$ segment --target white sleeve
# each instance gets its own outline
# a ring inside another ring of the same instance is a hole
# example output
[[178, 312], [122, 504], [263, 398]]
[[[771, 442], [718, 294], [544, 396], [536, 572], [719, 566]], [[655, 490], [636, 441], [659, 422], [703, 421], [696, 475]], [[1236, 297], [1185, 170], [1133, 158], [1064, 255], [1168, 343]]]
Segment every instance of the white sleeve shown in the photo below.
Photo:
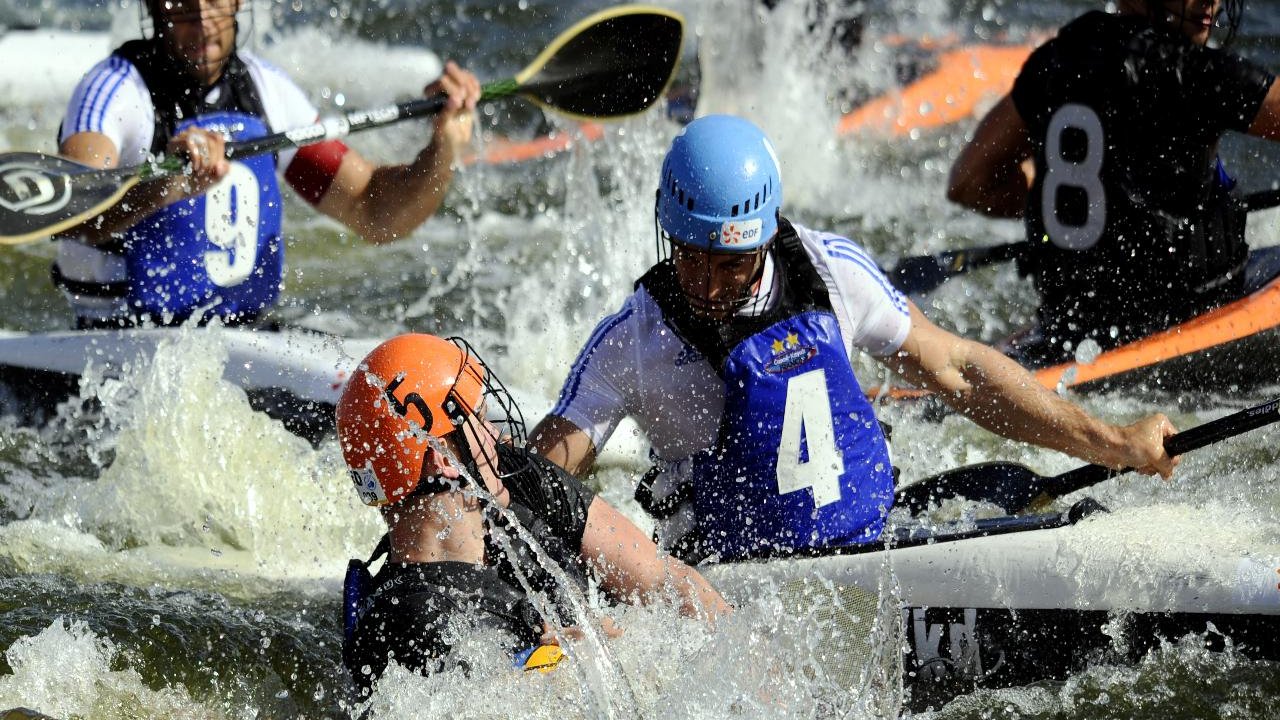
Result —
[[[241, 52], [241, 57], [249, 68], [260, 92], [269, 127], [272, 133], [282, 132], [314, 124], [319, 117], [318, 111], [302, 89], [283, 71], [274, 65], [247, 52]], [[292, 160], [295, 153], [293, 149], [280, 152], [278, 167], [284, 170]]]
[[632, 295], [618, 312], [603, 319], [597, 326], [575, 361], [562, 387], [558, 401], [550, 414], [567, 420], [588, 434], [597, 452], [601, 452], [620, 421], [630, 413], [625, 388], [635, 388], [637, 369], [634, 364], [636, 296]]
[[882, 357], [894, 354], [901, 346], [910, 331], [910, 316], [906, 298], [892, 285], [864, 249], [852, 240], [829, 233], [818, 233], [798, 228], [804, 246], [820, 275], [830, 290], [833, 307], [849, 350], [859, 348], [874, 356]]
[[84, 76], [74, 91], [63, 119], [58, 139], [59, 145], [74, 134], [85, 132], [101, 133], [112, 141], [120, 154], [119, 165], [132, 165], [143, 161], [149, 152], [154, 130], [154, 111], [149, 93], [141, 76], [130, 62], [114, 55], [99, 63]]

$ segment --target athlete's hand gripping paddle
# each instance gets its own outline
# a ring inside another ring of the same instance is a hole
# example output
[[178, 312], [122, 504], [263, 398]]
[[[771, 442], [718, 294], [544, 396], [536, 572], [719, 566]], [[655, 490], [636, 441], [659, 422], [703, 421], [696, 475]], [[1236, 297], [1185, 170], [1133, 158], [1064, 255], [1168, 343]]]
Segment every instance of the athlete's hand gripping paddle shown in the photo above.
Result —
[[[576, 118], [603, 119], [623, 117], [645, 111], [662, 95], [675, 73], [683, 42], [683, 18], [675, 12], [650, 6], [626, 5], [599, 11], [562, 33], [516, 76], [483, 85], [482, 101], [519, 95], [539, 105]], [[138, 182], [181, 174], [183, 159], [174, 157], [135, 167], [104, 169], [93, 168], [59, 157], [39, 153], [19, 152], [0, 154], [0, 244], [18, 244], [37, 240], [77, 225], [104, 212]], [[227, 145], [226, 156], [232, 159], [293, 148], [440, 112], [446, 102], [444, 94], [370, 110], [356, 111], [306, 127]]]
[[[1063, 496], [1131, 471], [1132, 467], [1118, 470], [1095, 464], [1086, 465], [1056, 476], [1044, 477], [1019, 464], [1007, 462], [992, 462], [959, 468], [926, 478], [897, 491], [895, 505], [906, 507], [914, 515], [941, 500], [959, 496], [972, 500], [992, 503], [1012, 514], [1021, 512], [1040, 502]], [[1165, 438], [1165, 450], [1173, 457], [1261, 427], [1280, 421], [1280, 397], [1268, 402], [1198, 426]]]

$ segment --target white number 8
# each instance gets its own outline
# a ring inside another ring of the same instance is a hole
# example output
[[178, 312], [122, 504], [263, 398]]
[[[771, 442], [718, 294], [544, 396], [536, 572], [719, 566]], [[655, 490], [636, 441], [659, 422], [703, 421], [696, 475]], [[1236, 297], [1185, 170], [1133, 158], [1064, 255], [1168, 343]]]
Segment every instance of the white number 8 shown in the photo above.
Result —
[[[1047, 234], [1056, 247], [1072, 250], [1086, 250], [1094, 246], [1102, 236], [1106, 221], [1106, 198], [1100, 175], [1102, 167], [1104, 151], [1104, 133], [1099, 117], [1090, 107], [1072, 103], [1061, 107], [1050, 119], [1046, 140], [1046, 156], [1047, 172], [1043, 184], [1041, 211]], [[1087, 214], [1083, 225], [1065, 225], [1057, 216], [1057, 195], [1061, 187], [1079, 187], [1087, 195]], [[1084, 132], [1087, 141], [1085, 158], [1079, 162], [1068, 161], [1062, 154], [1062, 134], [1070, 128]]]

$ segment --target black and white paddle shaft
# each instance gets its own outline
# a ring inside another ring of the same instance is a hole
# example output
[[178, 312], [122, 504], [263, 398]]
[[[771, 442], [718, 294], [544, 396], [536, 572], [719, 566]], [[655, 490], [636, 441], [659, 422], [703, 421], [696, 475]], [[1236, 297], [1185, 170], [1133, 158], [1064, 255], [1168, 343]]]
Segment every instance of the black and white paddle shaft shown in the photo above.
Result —
[[[659, 98], [675, 74], [683, 42], [683, 21], [681, 15], [662, 8], [639, 5], [626, 5], [599, 11], [561, 34], [515, 77], [484, 84], [482, 98], [492, 100], [519, 95], [547, 108], [583, 119], [610, 119], [643, 112]], [[173, 157], [135, 167], [100, 170], [51, 155], [20, 152], [0, 154], [0, 245], [31, 242], [75, 226], [107, 210], [138, 182], [182, 173], [183, 159]], [[308, 126], [250, 140], [228, 143], [226, 154], [231, 159], [288, 149], [439, 112], [445, 106], [445, 96], [440, 95], [369, 110], [355, 111]]]
[[[903, 258], [892, 268], [884, 271], [892, 283], [902, 292], [909, 295], [922, 295], [933, 291], [952, 278], [993, 264], [1016, 260], [1031, 248], [1029, 240], [1000, 245], [965, 248], [928, 255]], [[1241, 202], [1248, 213], [1280, 206], [1280, 189], [1270, 189], [1241, 196]]]
[[[1085, 488], [1132, 470], [1132, 468], [1118, 470], [1095, 464], [1086, 465], [1056, 476], [1045, 477], [1020, 464], [1008, 462], [990, 462], [959, 468], [926, 478], [899, 490], [896, 496], [896, 504], [907, 508], [914, 515], [941, 500], [958, 497], [995, 504], [1010, 513], [1022, 512], [1040, 500], [1057, 498]], [[1172, 456], [1180, 455], [1276, 422], [1280, 419], [1280, 397], [1267, 402], [1170, 436], [1165, 440], [1165, 448]]]
[[892, 269], [885, 271], [889, 279], [898, 290], [909, 295], [921, 295], [935, 290], [951, 278], [992, 264], [1014, 260], [1028, 248], [1026, 241], [1001, 245], [967, 248], [942, 252], [938, 254], [903, 258]]

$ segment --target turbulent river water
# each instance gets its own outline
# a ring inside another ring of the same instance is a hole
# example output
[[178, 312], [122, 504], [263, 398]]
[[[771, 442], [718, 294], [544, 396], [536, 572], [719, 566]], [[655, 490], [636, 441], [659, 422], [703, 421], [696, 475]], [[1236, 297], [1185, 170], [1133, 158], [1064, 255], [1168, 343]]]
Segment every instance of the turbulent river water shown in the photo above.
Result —
[[[377, 514], [358, 504], [333, 441], [313, 447], [250, 408], [242, 392], [220, 379], [226, 355], [216, 340], [177, 333], [154, 360], [112, 380], [87, 372], [81, 395], [99, 399], [101, 412], [82, 414], [77, 403], [37, 430], [0, 418], [0, 709], [24, 705], [56, 717], [342, 717], [352, 713], [339, 660], [339, 587], [347, 558], [367, 555], [380, 532]], [[600, 316], [616, 308], [654, 255], [652, 193], [662, 152], [678, 127], [656, 111], [609, 127], [604, 139], [550, 159], [513, 167], [473, 166], [460, 172], [445, 211], [407, 239], [384, 248], [365, 245], [293, 198], [287, 201], [288, 260], [280, 320], [346, 336], [383, 337], [408, 330], [466, 334], [525, 400], [525, 415], [536, 421], [550, 406], [572, 359]], [[854, 56], [825, 51], [812, 6], [796, 0], [767, 15], [747, 0], [712, 0], [674, 5], [687, 15], [702, 57], [702, 111], [739, 111], [762, 124], [778, 144], [791, 217], [858, 237], [882, 258], [1019, 238], [1018, 225], [981, 220], [945, 202], [946, 171], [974, 121], [894, 140], [835, 136], [841, 107], [894, 88], [912, 58], [886, 37], [954, 36], [962, 41], [1028, 37], [1061, 24], [1094, 4], [911, 0], [869, 4], [864, 46]], [[897, 686], [870, 678], [843, 684], [825, 676], [811, 643], [813, 618], [793, 617], [767, 596], [747, 605], [715, 633], [663, 610], [590, 607], [590, 614], [617, 614], [628, 632], [603, 650], [582, 647], [568, 669], [544, 675], [515, 675], [483, 636], [463, 644], [473, 673], [390, 677], [372, 701], [375, 717], [886, 717], [905, 712]], [[460, 59], [486, 79], [513, 73], [560, 30], [603, 4], [580, 1], [418, 0], [258, 2], [244, 31], [247, 44], [291, 73], [324, 112], [378, 104], [418, 92], [433, 61], [422, 49]], [[1174, 638], [1134, 667], [1099, 662], [1064, 682], [968, 695], [922, 714], [936, 718], [1280, 717], [1280, 668]], [[1263, 431], [1190, 455], [1172, 485], [1138, 478], [1106, 484], [1094, 495], [1125, 512], [1134, 533], [1176, 544], [1196, 532], [1226, 533], [1241, 544], [1280, 542], [1280, 452], [1275, 431]], [[71, 84], [111, 46], [138, 34], [138, 8], [129, 1], [19, 0], [4, 21], [66, 31], [76, 42], [50, 40], [0, 72], [0, 146], [49, 152]], [[954, 416], [940, 421], [910, 406], [882, 411], [895, 426], [895, 458], [907, 479], [987, 459], [1019, 460], [1046, 474], [1071, 468], [1071, 459], [1001, 440]], [[960, 333], [990, 339], [1011, 331], [1029, 318], [1035, 295], [1009, 266], [954, 282], [926, 302], [926, 312]], [[35, 331], [63, 329], [70, 318], [47, 273], [54, 247], [37, 243], [0, 250], [0, 329]], [[1090, 411], [1120, 421], [1161, 409], [1185, 427], [1268, 397], [1280, 383], [1251, 388], [1218, 387], [1209, 378], [1195, 394], [1145, 386], [1079, 397]], [[645, 467], [640, 442], [623, 430], [593, 483], [641, 522], [629, 489]], [[484, 107], [480, 149], [497, 134], [573, 132], [572, 125], [513, 102]], [[1280, 9], [1270, 2], [1249, 7], [1238, 48], [1272, 69], [1280, 68]], [[351, 139], [352, 144], [379, 161], [406, 158], [424, 142], [426, 124], [407, 123]], [[1231, 139], [1223, 152], [1251, 189], [1271, 183], [1280, 157], [1255, 143]], [[1249, 225], [1255, 247], [1280, 243], [1274, 215], [1260, 212]], [[873, 636], [890, 659], [899, 648]]]

